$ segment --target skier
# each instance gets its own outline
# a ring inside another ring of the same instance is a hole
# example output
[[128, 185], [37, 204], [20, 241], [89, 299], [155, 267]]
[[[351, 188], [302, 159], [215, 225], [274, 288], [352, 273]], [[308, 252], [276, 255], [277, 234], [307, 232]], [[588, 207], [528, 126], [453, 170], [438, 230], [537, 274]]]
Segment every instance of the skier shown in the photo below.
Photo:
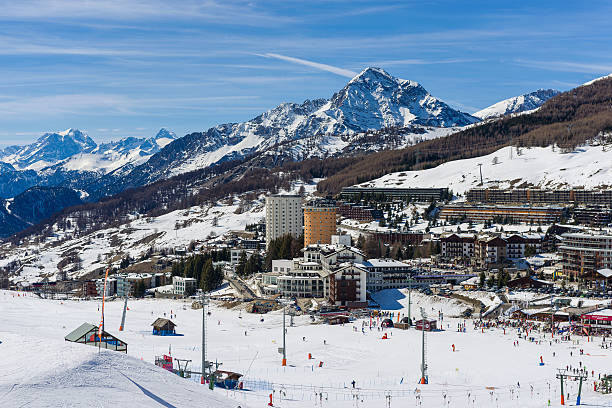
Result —
[[354, 380], [350, 383], [352, 384], [352, 388], [354, 389], [356, 384], [355, 380]]

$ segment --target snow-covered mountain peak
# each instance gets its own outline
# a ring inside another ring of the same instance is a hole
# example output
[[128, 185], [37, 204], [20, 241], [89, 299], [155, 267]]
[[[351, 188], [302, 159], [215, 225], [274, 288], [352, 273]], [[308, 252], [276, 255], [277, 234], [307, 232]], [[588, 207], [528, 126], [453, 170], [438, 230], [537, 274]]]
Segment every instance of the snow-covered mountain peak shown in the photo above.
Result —
[[362, 131], [387, 127], [404, 126], [416, 124], [442, 127], [455, 126], [462, 126], [477, 122], [478, 119], [453, 109], [445, 103], [429, 94], [419, 83], [413, 81], [400, 79], [392, 76], [382, 69], [371, 67], [365, 69], [355, 77], [342, 89], [333, 96], [328, 107], [323, 108], [326, 116], [345, 122], [345, 127], [353, 131]]
[[347, 86], [354, 83], [374, 83], [382, 85], [392, 85], [396, 84], [412, 86], [414, 87], [421, 86], [417, 82], [409, 80], [402, 79], [394, 77], [381, 68], [375, 67], [368, 67], [363, 70], [360, 73], [350, 80]]
[[161, 139], [163, 138], [176, 139], [176, 134], [173, 132], [165, 128], [160, 128], [160, 129], [156, 135], [155, 134], [154, 139]]
[[486, 108], [474, 113], [473, 116], [477, 117], [484, 120], [499, 117], [510, 114], [528, 111], [538, 108], [548, 100], [561, 92], [553, 89], [539, 89], [539, 90], [526, 94], [508, 98]]

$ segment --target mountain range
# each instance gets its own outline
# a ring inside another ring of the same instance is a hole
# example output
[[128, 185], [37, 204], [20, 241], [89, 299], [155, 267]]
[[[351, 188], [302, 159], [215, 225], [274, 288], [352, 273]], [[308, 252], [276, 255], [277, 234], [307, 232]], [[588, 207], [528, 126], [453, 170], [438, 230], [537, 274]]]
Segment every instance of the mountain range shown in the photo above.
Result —
[[407, 147], [425, 140], [443, 137], [480, 122], [479, 114], [487, 118], [535, 108], [558, 91], [540, 91], [507, 100], [472, 115], [457, 110], [430, 94], [417, 82], [396, 78], [379, 68], [366, 68], [328, 99], [307, 100], [302, 103], [284, 103], [246, 122], [223, 124], [179, 138], [163, 128], [152, 138], [127, 138], [114, 142], [97, 144], [87, 134], [76, 129], [44, 134], [35, 142], [26, 146], [11, 146], [0, 150], [0, 198], [14, 197], [34, 186], [65, 187], [78, 191], [81, 198], [90, 201], [181, 174], [232, 161], [238, 161], [257, 156], [256, 166], [273, 167], [287, 161], [297, 161], [313, 158], [341, 157]]
[[0, 199], [13, 197], [33, 186], [62, 186], [85, 191], [88, 186], [104, 175], [113, 172], [117, 173], [126, 172], [143, 163], [169, 143], [176, 138], [175, 134], [163, 128], [154, 137], [146, 138], [128, 137], [117, 141], [99, 144], [93, 141], [86, 133], [76, 129], [68, 129], [61, 132], [46, 133], [33, 143], [25, 146], [10, 146], [0, 150]]

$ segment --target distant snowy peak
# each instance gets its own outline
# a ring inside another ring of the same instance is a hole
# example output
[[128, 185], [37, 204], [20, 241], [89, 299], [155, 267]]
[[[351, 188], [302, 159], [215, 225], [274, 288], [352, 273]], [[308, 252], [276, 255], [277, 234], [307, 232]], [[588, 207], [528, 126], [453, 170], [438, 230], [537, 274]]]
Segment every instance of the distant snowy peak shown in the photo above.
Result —
[[71, 128], [61, 132], [47, 133], [43, 134], [37, 141], [29, 145], [11, 149], [13, 153], [0, 157], [2, 161], [10, 164], [19, 169], [39, 169], [58, 162], [76, 154], [93, 151], [97, 145], [86, 133], [79, 130]]
[[534, 92], [506, 99], [479, 111], [472, 115], [483, 120], [504, 116], [510, 114], [523, 112], [539, 108], [542, 105], [551, 98], [560, 93], [561, 92], [553, 89], [541, 89]]
[[146, 138], [127, 137], [116, 141], [101, 144], [91, 151], [73, 155], [62, 163], [57, 165], [67, 170], [92, 171], [106, 173], [127, 165], [136, 166], [143, 163], [169, 143], [176, 139], [176, 135], [163, 127], [154, 137]]
[[153, 139], [157, 145], [161, 148], [165, 147], [166, 145], [170, 143], [177, 138], [175, 133], [165, 128], [161, 128], [158, 132]]
[[396, 78], [379, 68], [370, 67], [365, 69], [350, 81], [344, 88], [334, 95], [324, 113], [331, 117], [344, 120], [362, 130], [379, 129], [386, 127], [403, 126], [414, 124], [442, 127], [469, 125], [478, 121], [478, 119], [450, 108], [447, 104], [432, 96], [418, 82]]
[[61, 167], [65, 170], [88, 171], [103, 173], [116, 169], [127, 164], [139, 165], [177, 138], [173, 132], [163, 128], [153, 137], [146, 138], [128, 137], [115, 141], [98, 144], [85, 133], [77, 129], [70, 128], [64, 131], [44, 133], [36, 142], [29, 145], [21, 146], [10, 146], [0, 152], [0, 173], [27, 170], [35, 170], [41, 173], [50, 173]]

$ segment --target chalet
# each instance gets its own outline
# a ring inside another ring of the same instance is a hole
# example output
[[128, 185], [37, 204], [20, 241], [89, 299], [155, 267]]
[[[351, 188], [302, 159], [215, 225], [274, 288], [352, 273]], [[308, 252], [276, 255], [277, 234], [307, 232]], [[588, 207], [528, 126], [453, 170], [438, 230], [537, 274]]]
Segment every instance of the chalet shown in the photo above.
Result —
[[114, 336], [103, 330], [102, 330], [100, 339], [98, 326], [84, 322], [83, 324], [64, 337], [66, 342], [67, 341], [89, 345], [126, 353], [127, 355], [127, 344]]
[[155, 335], [165, 336], [168, 335], [176, 335], [175, 329], [176, 325], [171, 320], [164, 318], [158, 318], [150, 325], [153, 326], [152, 334]]

